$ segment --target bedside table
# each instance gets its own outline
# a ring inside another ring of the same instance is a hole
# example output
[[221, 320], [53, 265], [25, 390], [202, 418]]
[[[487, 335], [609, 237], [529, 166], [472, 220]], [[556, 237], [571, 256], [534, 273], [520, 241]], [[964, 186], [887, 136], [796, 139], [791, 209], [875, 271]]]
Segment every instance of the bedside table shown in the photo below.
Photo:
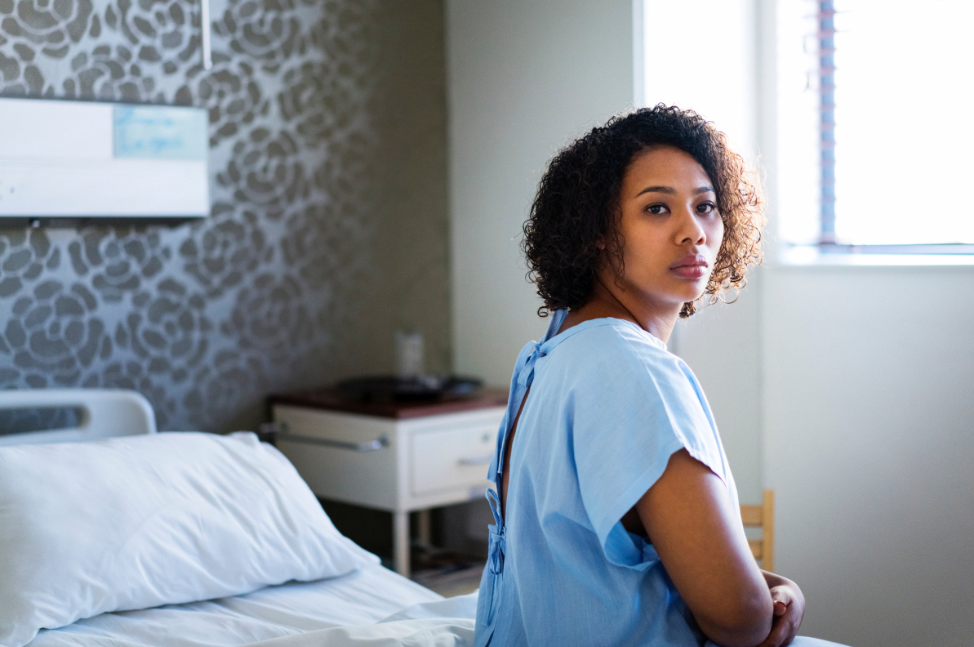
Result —
[[[277, 427], [276, 444], [318, 497], [392, 512], [393, 518], [393, 546], [395, 571], [409, 576], [409, 513], [481, 498], [490, 482], [485, 478], [495, 450], [498, 429], [506, 409], [507, 391], [484, 389], [474, 395], [433, 401], [352, 401], [331, 390], [270, 396], [270, 410]], [[428, 528], [428, 517], [422, 516], [420, 526]]]

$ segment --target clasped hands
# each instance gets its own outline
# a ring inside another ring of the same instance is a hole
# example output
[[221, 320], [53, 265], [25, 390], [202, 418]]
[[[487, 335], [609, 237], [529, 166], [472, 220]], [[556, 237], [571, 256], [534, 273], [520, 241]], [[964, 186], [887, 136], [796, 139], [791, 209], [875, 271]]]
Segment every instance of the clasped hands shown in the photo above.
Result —
[[756, 647], [783, 647], [789, 645], [797, 634], [802, 621], [805, 607], [805, 599], [800, 589], [796, 583], [779, 575], [765, 571], [761, 571], [769, 588], [773, 604], [773, 612], [772, 627], [768, 637]]

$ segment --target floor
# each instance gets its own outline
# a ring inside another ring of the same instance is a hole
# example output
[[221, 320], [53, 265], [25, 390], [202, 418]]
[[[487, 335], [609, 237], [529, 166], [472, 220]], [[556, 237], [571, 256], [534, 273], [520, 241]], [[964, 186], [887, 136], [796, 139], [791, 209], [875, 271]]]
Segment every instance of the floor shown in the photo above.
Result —
[[438, 548], [425, 544], [417, 543], [412, 546], [411, 559], [413, 572], [411, 579], [436, 592], [445, 597], [451, 597], [468, 594], [478, 589], [485, 562], [483, 558], [445, 549]]
[[447, 572], [431, 571], [420, 571], [414, 574], [412, 578], [415, 581], [445, 597], [452, 597], [468, 594], [478, 590], [484, 565], [481, 563], [474, 566]]

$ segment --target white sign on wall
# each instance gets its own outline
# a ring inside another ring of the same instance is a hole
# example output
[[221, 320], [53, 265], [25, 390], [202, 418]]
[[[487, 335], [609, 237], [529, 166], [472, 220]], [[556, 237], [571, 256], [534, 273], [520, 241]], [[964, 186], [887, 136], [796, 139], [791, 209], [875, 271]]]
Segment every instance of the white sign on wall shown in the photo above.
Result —
[[184, 107], [0, 98], [0, 217], [59, 218], [121, 217], [170, 218], [205, 217], [210, 211], [207, 165], [208, 133], [207, 112], [202, 109]]

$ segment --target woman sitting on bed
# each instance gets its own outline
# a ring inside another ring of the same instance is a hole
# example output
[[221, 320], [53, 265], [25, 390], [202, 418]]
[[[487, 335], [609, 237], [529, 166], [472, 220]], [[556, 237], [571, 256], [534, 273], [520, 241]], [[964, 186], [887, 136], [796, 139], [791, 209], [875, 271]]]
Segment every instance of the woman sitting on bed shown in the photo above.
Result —
[[694, 112], [659, 106], [612, 119], [569, 145], [551, 161], [541, 181], [525, 230], [524, 248], [536, 287], [553, 319], [542, 342], [527, 344], [517, 360], [505, 419], [490, 472], [500, 498], [488, 491], [497, 524], [490, 527], [490, 557], [481, 582], [475, 645], [559, 645], [701, 645], [708, 639], [723, 646], [786, 645], [792, 641], [802, 620], [805, 599], [796, 583], [757, 568], [742, 528], [736, 489], [709, 406], [690, 368], [665, 348], [678, 316], [689, 317], [704, 294], [714, 301], [726, 290], [744, 286], [746, 266], [760, 261], [760, 198], [741, 157], [729, 149], [726, 137]]

